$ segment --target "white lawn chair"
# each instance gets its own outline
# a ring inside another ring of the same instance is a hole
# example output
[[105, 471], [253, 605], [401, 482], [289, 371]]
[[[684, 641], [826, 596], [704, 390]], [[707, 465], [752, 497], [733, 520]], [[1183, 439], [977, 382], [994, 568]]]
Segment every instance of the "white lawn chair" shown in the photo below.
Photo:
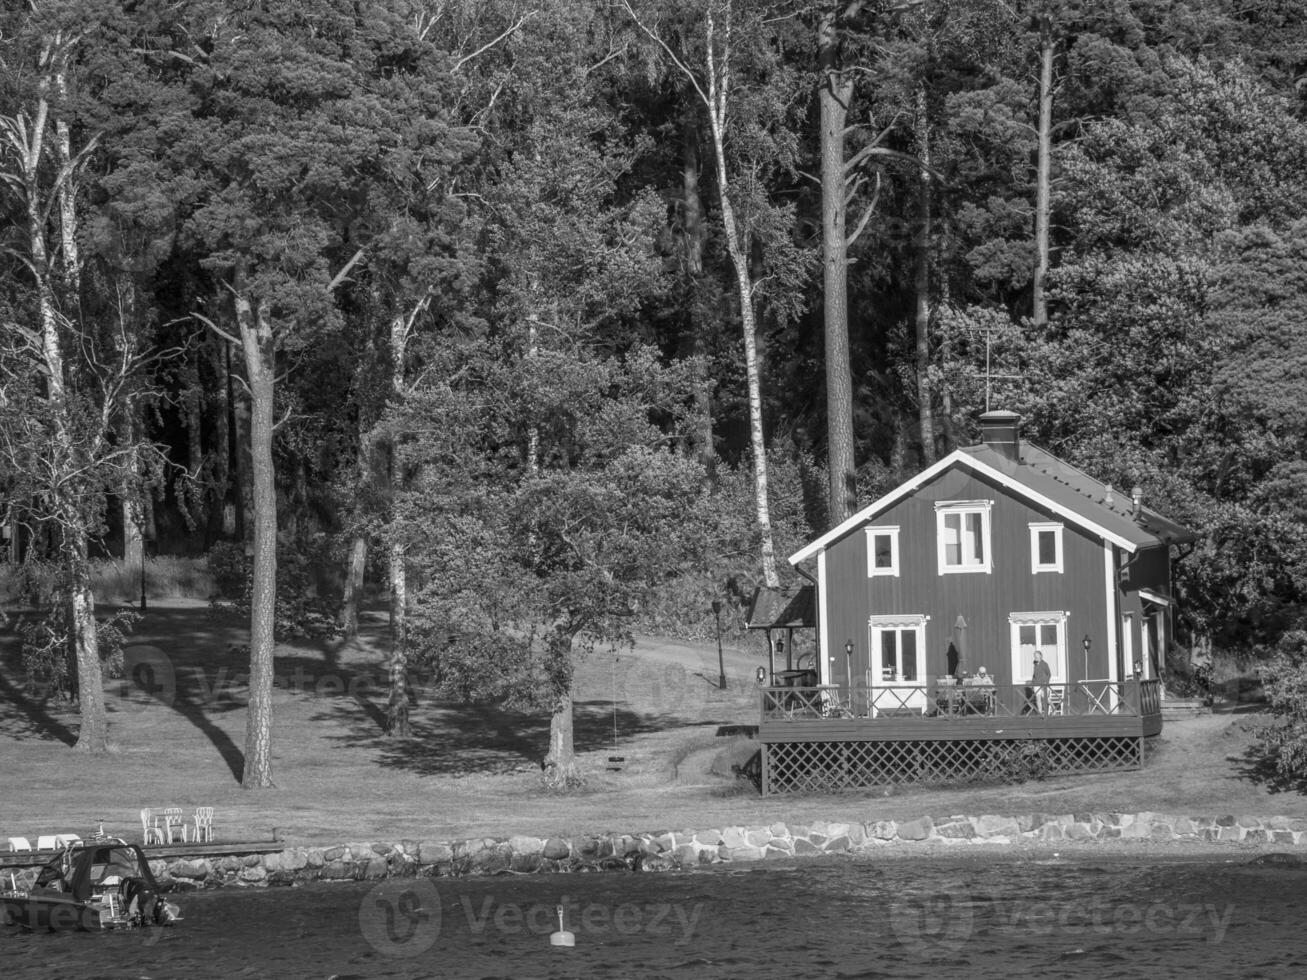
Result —
[[213, 842], [213, 830], [212, 826], [214, 807], [196, 807], [194, 818], [195, 832], [193, 840], [197, 842]]
[[169, 807], [164, 810], [164, 834], [167, 843], [172, 844], [175, 837], [179, 837], [182, 842], [186, 842], [188, 838], [188, 827], [182, 816], [182, 809], [178, 807]]
[[21, 837], [9, 837], [8, 840], [9, 847], [11, 852], [24, 851], [28, 851], [32, 850], [31, 844], [27, 838]]
[[147, 846], [154, 844], [162, 844], [164, 840], [163, 830], [159, 825], [159, 821], [150, 808], [143, 808], [140, 813], [143, 830], [143, 844]]
[[71, 833], [55, 834], [56, 846], [62, 848], [81, 840], [79, 835]]
[[43, 835], [38, 837], [37, 850], [54, 850], [59, 846], [57, 837], [54, 835]]

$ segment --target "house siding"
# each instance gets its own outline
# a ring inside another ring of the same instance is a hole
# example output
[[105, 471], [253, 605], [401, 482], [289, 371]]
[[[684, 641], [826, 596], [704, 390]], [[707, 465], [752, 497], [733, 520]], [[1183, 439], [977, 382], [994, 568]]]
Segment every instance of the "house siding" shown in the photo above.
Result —
[[[1104, 630], [1120, 616], [1108, 617], [1109, 597], [1104, 586], [1103, 541], [966, 468], [958, 467], [946, 471], [830, 545], [826, 551], [826, 595], [822, 612], [828, 644], [828, 677], [835, 682], [846, 681], [844, 646], [847, 639], [854, 643], [853, 683], [862, 684], [870, 660], [868, 619], [873, 615], [926, 615], [923, 681], [947, 674], [947, 652], [959, 614], [966, 620], [966, 663], [969, 671], [984, 663], [999, 684], [1022, 682], [1026, 676], [1013, 677], [1009, 617], [1012, 612], [1066, 611], [1066, 679], [1073, 683], [1086, 677], [1081, 639], [1090, 636], [1089, 678], [1107, 677], [1110, 642]], [[940, 574], [938, 570], [935, 502], [990, 500], [992, 572]], [[899, 576], [868, 576], [867, 527], [898, 526]], [[1062, 524], [1063, 572], [1032, 572], [1030, 523]]]

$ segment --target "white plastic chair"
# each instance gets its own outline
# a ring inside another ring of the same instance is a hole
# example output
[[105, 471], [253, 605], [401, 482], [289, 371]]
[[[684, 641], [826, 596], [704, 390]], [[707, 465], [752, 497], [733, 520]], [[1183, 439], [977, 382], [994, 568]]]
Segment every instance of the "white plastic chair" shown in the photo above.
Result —
[[62, 848], [70, 844], [81, 840], [80, 835], [69, 833], [55, 834], [56, 846]]
[[214, 807], [196, 807], [194, 818], [195, 832], [193, 840], [197, 842], [212, 842], [213, 838], [212, 824]]
[[11, 852], [24, 851], [28, 851], [32, 850], [31, 844], [27, 838], [21, 837], [10, 837], [8, 840], [9, 847]]
[[143, 830], [143, 842], [146, 847], [152, 844], [162, 844], [164, 840], [162, 828], [159, 826], [158, 817], [154, 815], [150, 808], [143, 808], [140, 812]]
[[58, 848], [58, 838], [54, 835], [43, 835], [38, 837], [37, 850], [52, 850]]
[[164, 834], [168, 844], [174, 843], [174, 835], [179, 835], [182, 842], [186, 842], [188, 838], [188, 827], [182, 816], [182, 811], [180, 807], [169, 807], [164, 810]]

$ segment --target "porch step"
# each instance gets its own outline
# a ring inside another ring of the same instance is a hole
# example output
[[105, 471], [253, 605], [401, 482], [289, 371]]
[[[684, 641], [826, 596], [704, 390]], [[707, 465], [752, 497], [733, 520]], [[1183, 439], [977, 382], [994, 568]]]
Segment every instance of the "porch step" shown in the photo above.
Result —
[[1176, 698], [1161, 700], [1161, 714], [1163, 721], [1197, 716], [1212, 713], [1212, 708], [1201, 699], [1197, 698], [1183, 699]]

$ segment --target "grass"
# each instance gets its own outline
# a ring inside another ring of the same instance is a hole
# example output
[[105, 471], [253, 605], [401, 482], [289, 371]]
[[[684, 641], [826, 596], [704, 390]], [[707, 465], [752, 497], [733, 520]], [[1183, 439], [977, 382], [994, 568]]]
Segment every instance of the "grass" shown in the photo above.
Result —
[[[205, 558], [162, 557], [147, 558], [144, 564], [144, 583], [147, 599], [176, 598], [206, 599], [215, 591]], [[100, 602], [134, 604], [139, 602], [142, 590], [142, 568], [134, 564], [130, 567], [119, 559], [102, 559], [91, 562], [92, 591]], [[14, 565], [0, 563], [0, 603], [19, 604], [27, 591], [34, 591], [44, 600], [52, 590], [53, 568], [44, 564]]]
[[[137, 832], [141, 807], [214, 805], [218, 840], [263, 840], [276, 834], [297, 843], [643, 831], [830, 820], [877, 820], [970, 813], [1070, 812], [1102, 810], [1307, 816], [1307, 797], [1275, 792], [1249, 751], [1260, 714], [1239, 712], [1170, 722], [1145, 771], [1019, 785], [761, 798], [728, 771], [748, 749], [748, 739], [714, 737], [718, 725], [757, 723], [755, 670], [764, 657], [739, 636], [725, 651], [728, 689], [718, 690], [717, 647], [641, 636], [633, 652], [597, 652], [576, 673], [576, 742], [586, 789], [570, 796], [547, 793], [540, 783], [539, 761], [547, 743], [548, 719], [481, 706], [435, 703], [422, 696], [412, 710], [414, 737], [400, 741], [383, 737], [385, 620], [371, 612], [357, 641], [282, 644], [277, 650], [273, 761], [276, 790], [246, 791], [239, 787], [244, 737], [245, 623], [215, 615], [198, 599], [153, 600], [132, 641], [134, 662], [154, 664], [159, 694], [153, 699], [112, 684], [108, 697], [114, 752], [107, 758], [86, 758], [69, 749], [77, 728], [74, 709], [25, 695], [13, 633], [0, 637], [0, 836], [88, 830], [101, 818], [112, 832]], [[610, 771], [610, 756], [622, 756], [620, 770]]]

